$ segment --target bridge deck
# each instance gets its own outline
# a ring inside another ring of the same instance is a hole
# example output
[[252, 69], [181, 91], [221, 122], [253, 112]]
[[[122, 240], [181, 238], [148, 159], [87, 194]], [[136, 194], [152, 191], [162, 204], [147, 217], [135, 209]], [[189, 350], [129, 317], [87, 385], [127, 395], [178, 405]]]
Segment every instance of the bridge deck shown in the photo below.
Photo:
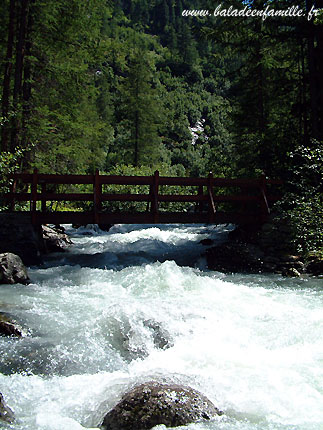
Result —
[[228, 223], [239, 224], [248, 224], [261, 222], [262, 218], [260, 214], [242, 214], [230, 212], [218, 212], [214, 214], [211, 221], [208, 213], [172, 212], [159, 212], [157, 217], [151, 213], [100, 213], [96, 215], [90, 212], [72, 212], [48, 212], [46, 213], [38, 212], [34, 215], [33, 224], [77, 224], [81, 225], [92, 224], [188, 224], [201, 223], [224, 224]]

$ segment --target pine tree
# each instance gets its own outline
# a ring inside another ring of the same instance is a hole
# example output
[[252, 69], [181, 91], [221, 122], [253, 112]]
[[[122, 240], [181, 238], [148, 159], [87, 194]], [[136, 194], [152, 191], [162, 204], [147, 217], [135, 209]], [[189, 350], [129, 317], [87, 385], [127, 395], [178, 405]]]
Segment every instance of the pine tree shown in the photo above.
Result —
[[125, 104], [123, 110], [128, 121], [130, 131], [130, 135], [128, 141], [128, 145], [133, 156], [132, 162], [135, 166], [154, 163], [159, 157], [159, 149], [161, 140], [158, 133], [158, 129], [162, 113], [162, 109], [158, 97], [158, 90], [153, 87], [152, 80], [153, 65], [149, 57], [149, 53], [138, 49], [135, 49], [131, 56], [129, 67], [129, 71], [124, 88]]

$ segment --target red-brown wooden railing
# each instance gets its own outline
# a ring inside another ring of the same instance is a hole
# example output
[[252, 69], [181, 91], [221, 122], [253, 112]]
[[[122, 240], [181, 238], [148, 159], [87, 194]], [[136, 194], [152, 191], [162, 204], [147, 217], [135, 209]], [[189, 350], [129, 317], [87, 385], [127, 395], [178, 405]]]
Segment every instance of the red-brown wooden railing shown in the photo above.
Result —
[[[263, 176], [255, 179], [238, 179], [216, 178], [211, 174], [206, 178], [170, 177], [161, 177], [157, 170], [153, 176], [132, 176], [100, 175], [98, 170], [94, 175], [69, 175], [41, 174], [35, 169], [33, 173], [18, 173], [11, 176], [13, 181], [10, 192], [5, 195], [10, 211], [17, 211], [16, 202], [29, 202], [31, 215], [33, 224], [60, 223], [78, 223], [82, 224], [95, 223], [101, 224], [126, 223], [222, 223], [244, 223], [263, 222], [270, 212], [270, 203], [277, 200], [276, 196], [268, 194], [267, 187], [274, 184], [279, 185], [281, 181], [267, 179]], [[93, 211], [48, 211], [47, 205], [48, 201], [54, 202], [71, 201], [93, 202]], [[102, 206], [103, 202], [147, 202], [147, 212], [110, 212]], [[150, 192], [146, 194], [142, 193], [105, 193], [101, 190], [103, 185], [144, 185], [149, 186]], [[48, 191], [48, 184], [56, 185], [61, 184], [73, 185], [80, 184], [93, 186], [93, 192], [75, 193], [59, 193]], [[158, 209], [161, 202], [187, 202], [196, 204], [195, 212], [167, 212]], [[159, 194], [160, 186], [197, 187], [197, 194]], [[252, 203], [253, 211], [235, 209], [231, 211], [218, 211], [216, 206], [220, 203], [233, 203], [243, 205]], [[235, 189], [239, 188], [241, 192], [234, 194], [218, 194], [214, 193], [214, 188], [227, 189], [231, 187]], [[19, 184], [23, 184], [27, 191], [17, 191], [23, 188]], [[202, 208], [207, 204], [208, 210]], [[41, 202], [38, 208], [36, 202]]]

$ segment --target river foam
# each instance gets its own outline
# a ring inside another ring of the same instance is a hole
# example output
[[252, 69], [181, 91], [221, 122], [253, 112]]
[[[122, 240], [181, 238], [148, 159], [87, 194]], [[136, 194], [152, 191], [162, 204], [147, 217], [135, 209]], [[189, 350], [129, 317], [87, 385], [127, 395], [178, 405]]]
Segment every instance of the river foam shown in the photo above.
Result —
[[199, 390], [224, 411], [224, 415], [211, 422], [193, 424], [181, 428], [196, 430], [323, 430], [323, 344], [323, 297], [322, 280], [316, 278], [288, 279], [275, 275], [229, 275], [205, 270], [205, 262], [199, 257], [204, 249], [199, 241], [210, 236], [220, 241], [231, 227], [219, 228], [200, 226], [124, 226], [115, 226], [108, 234], [94, 228], [70, 230], [75, 244], [68, 253], [51, 256], [43, 267], [30, 269], [31, 285], [0, 286], [0, 311], [8, 312], [29, 328], [29, 335], [21, 340], [0, 338], [0, 390], [17, 417], [15, 424], [4, 428], [31, 430], [74, 430], [97, 428], [105, 412], [114, 405], [126, 390], [139, 383], [153, 379], [163, 382], [183, 383]]

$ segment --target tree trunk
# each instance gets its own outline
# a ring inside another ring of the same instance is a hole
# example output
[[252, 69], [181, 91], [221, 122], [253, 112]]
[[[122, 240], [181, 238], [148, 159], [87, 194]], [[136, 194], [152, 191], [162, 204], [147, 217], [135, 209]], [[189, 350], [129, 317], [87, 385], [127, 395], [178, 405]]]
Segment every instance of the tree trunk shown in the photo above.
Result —
[[[30, 58], [32, 46], [32, 41], [31, 36], [33, 24], [33, 14], [32, 8], [35, 0], [31, 0], [30, 8], [28, 16], [27, 30], [26, 34], [25, 57], [23, 72], [23, 76], [22, 97], [23, 101], [22, 110], [22, 129], [21, 144], [22, 148], [28, 148], [27, 135], [27, 125], [30, 117], [31, 109], [30, 103], [31, 93], [31, 67]], [[30, 153], [28, 150], [25, 154], [23, 161], [24, 165], [23, 168], [27, 170], [30, 159]]]
[[15, 74], [14, 82], [13, 99], [13, 106], [16, 111], [16, 114], [13, 126], [11, 138], [11, 146], [12, 150], [17, 147], [19, 139], [20, 130], [21, 126], [21, 120], [18, 113], [19, 103], [22, 97], [22, 84], [23, 72], [24, 60], [26, 41], [26, 32], [28, 16], [29, 2], [31, 0], [21, 0], [21, 4], [19, 18], [19, 32], [17, 42], [16, 51]]
[[16, 15], [16, 4], [15, 0], [10, 0], [9, 9], [8, 37], [7, 44], [6, 61], [5, 66], [3, 82], [2, 105], [2, 115], [5, 122], [2, 129], [1, 144], [1, 151], [8, 151], [9, 147], [9, 132], [7, 118], [9, 113], [10, 101], [10, 86], [12, 65], [12, 61], [14, 40], [14, 31]]
[[307, 88], [307, 78], [305, 69], [305, 61], [304, 42], [305, 41], [301, 40], [301, 50], [300, 54], [301, 58], [301, 80], [302, 78], [301, 87], [301, 114], [302, 118], [301, 119], [303, 126], [300, 133], [303, 133], [304, 145], [308, 145], [309, 143], [308, 118], [309, 119], [308, 111]]
[[318, 134], [318, 139], [322, 141], [323, 139], [323, 24], [315, 26], [317, 27], [317, 43], [318, 65], [318, 82], [319, 90], [318, 113], [318, 125], [319, 131], [318, 129], [319, 136]]
[[[321, 140], [323, 137], [323, 97], [322, 93], [323, 89], [323, 56], [322, 52], [323, 44], [323, 28], [322, 24], [315, 25], [312, 19], [309, 24], [308, 29], [308, 42], [307, 40], [308, 54], [309, 80], [310, 89], [311, 121], [312, 128], [311, 135], [314, 139]], [[319, 7], [319, 2], [311, 1], [306, 1], [307, 12], [313, 7]]]

